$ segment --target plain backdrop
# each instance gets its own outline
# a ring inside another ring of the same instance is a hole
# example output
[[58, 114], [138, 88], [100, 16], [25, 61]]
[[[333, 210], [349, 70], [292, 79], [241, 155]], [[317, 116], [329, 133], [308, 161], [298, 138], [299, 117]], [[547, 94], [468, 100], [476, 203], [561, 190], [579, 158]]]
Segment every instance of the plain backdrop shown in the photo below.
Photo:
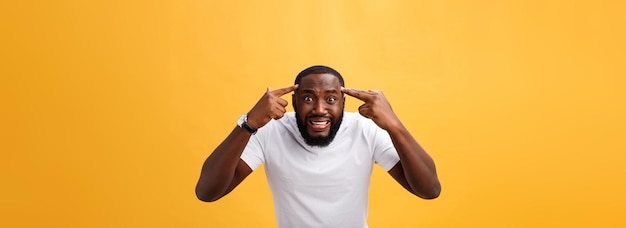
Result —
[[[435, 160], [443, 189], [440, 199], [423, 201], [405, 191], [378, 166], [373, 172], [370, 195], [369, 227], [626, 227], [625, 167], [626, 65], [626, 3], [622, 1], [465, 1], [461, 0], [379, 1], [110, 1], [0, 1], [0, 205], [0, 227], [276, 227], [272, 198], [261, 167], [229, 195], [214, 203], [201, 203], [193, 192], [203, 161], [236, 125], [239, 115], [248, 112], [269, 86], [275, 89], [290, 86], [298, 72], [310, 65], [329, 65], [343, 74], [348, 88], [382, 90], [407, 128]], [[346, 111], [356, 111], [361, 102], [348, 97]]]

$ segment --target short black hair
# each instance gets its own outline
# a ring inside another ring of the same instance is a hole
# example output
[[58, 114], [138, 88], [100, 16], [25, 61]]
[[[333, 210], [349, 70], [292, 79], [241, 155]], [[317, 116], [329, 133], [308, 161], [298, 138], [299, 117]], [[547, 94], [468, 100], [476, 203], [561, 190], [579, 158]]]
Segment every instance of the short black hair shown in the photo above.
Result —
[[294, 84], [300, 84], [302, 78], [308, 75], [313, 74], [329, 74], [333, 75], [337, 77], [339, 81], [341, 86], [345, 87], [343, 78], [339, 72], [330, 67], [321, 65], [316, 65], [307, 68], [300, 72], [297, 76]]

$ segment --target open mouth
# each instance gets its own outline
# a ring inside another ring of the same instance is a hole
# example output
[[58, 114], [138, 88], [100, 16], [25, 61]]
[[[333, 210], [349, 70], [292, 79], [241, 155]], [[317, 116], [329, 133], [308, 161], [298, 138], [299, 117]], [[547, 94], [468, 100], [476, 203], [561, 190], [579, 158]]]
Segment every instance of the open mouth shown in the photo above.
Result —
[[308, 124], [313, 130], [320, 131], [324, 130], [328, 127], [330, 126], [330, 120], [308, 120]]

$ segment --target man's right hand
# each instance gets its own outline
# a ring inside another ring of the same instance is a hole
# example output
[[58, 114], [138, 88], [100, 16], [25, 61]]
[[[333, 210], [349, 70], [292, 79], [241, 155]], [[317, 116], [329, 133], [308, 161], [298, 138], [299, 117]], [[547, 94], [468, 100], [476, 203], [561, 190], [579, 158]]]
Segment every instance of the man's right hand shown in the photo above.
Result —
[[247, 121], [250, 126], [257, 129], [262, 127], [266, 124], [273, 119], [279, 119], [283, 117], [286, 111], [287, 101], [280, 97], [298, 89], [298, 84], [292, 86], [280, 89], [274, 90], [273, 91], [268, 87], [266, 92], [250, 111], [248, 114]]
[[[203, 165], [200, 177], [196, 186], [196, 194], [199, 200], [210, 202], [217, 200], [226, 195], [230, 192], [250, 174], [253, 170], [241, 159], [241, 155], [252, 134], [244, 134], [240, 127], [236, 127], [220, 145], [212, 152]], [[288, 102], [280, 97], [297, 89], [297, 85], [272, 91], [269, 87], [267, 91], [248, 114], [248, 126], [255, 128], [261, 128], [273, 119], [278, 119], [284, 116]]]

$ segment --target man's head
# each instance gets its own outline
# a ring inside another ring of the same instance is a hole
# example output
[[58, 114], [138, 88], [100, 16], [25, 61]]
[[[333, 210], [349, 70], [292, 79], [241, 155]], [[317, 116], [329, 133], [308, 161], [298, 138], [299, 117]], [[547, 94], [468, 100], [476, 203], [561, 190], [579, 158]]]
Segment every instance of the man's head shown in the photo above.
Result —
[[345, 85], [342, 76], [332, 68], [324, 66], [312, 66], [299, 73], [295, 80], [295, 84], [299, 84], [298, 88], [292, 96], [292, 102], [295, 112], [299, 130], [308, 145], [324, 147], [329, 145], [334, 138], [342, 122], [345, 100], [340, 88]]

